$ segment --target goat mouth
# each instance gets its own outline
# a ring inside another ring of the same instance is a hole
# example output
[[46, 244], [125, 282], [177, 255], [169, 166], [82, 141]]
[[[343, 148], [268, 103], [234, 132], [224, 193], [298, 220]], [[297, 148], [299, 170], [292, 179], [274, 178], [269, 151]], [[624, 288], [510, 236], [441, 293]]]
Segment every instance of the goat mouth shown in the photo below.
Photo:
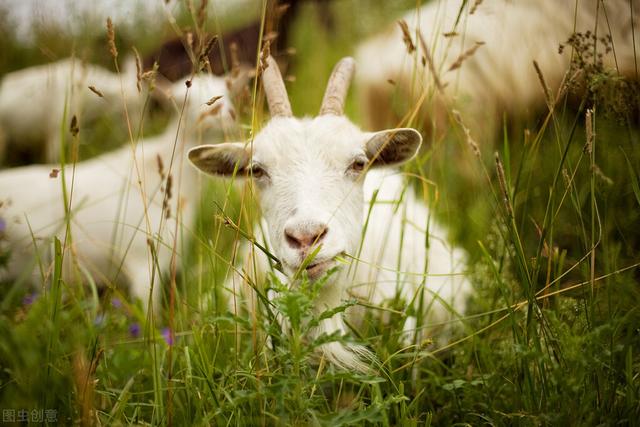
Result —
[[309, 279], [314, 280], [321, 276], [321, 275], [327, 271], [336, 264], [335, 258], [331, 258], [326, 260], [315, 262], [315, 261], [311, 264], [306, 267], [306, 271]]

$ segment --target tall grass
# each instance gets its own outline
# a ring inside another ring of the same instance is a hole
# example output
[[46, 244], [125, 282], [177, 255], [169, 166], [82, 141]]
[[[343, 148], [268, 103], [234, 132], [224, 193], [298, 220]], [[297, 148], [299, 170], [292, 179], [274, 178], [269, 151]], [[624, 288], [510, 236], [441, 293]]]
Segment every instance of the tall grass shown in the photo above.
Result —
[[[428, 341], [408, 344], [401, 337], [406, 308], [399, 301], [382, 315], [376, 309], [366, 309], [361, 327], [348, 336], [326, 335], [310, 341], [307, 332], [327, 313], [313, 314], [311, 307], [322, 281], [289, 288], [270, 275], [250, 285], [257, 293], [252, 312], [230, 310], [227, 302], [234, 296], [223, 286], [232, 273], [238, 245], [250, 235], [257, 212], [249, 186], [205, 182], [196, 226], [189, 225], [190, 242], [162, 242], [180, 247], [181, 268], [160, 284], [165, 286], [165, 313], [154, 322], [146, 322], [143, 308], [128, 301], [127, 294], [113, 284], [101, 298], [93, 279], [81, 271], [70, 277], [63, 275], [64, 257], [70, 256], [68, 241], [54, 240], [51, 266], [43, 259], [33, 260], [44, 271], [53, 271], [47, 286], [29, 283], [30, 274], [0, 287], [0, 408], [7, 419], [24, 411], [48, 410], [50, 424], [114, 425], [135, 424], [201, 425], [635, 425], [640, 417], [640, 269], [640, 156], [637, 123], [632, 118], [606, 115], [606, 100], [588, 96], [575, 108], [563, 98], [536, 123], [514, 124], [509, 116], [497, 140], [475, 152], [460, 121], [451, 120], [451, 133], [406, 169], [422, 181], [435, 183], [438, 197], [425, 196], [437, 218], [446, 223], [469, 254], [469, 274], [476, 290], [458, 333], [449, 344], [438, 347]], [[362, 0], [351, 4], [336, 2], [336, 28], [351, 28], [352, 33], [328, 34], [315, 25], [314, 6], [306, 7], [296, 30], [296, 82], [290, 90], [295, 113], [315, 113], [324, 88], [307, 82], [324, 81], [335, 59], [348, 52], [361, 34], [347, 22], [372, 2]], [[348, 342], [365, 344], [379, 360], [367, 374], [339, 371], [317, 355], [316, 348], [326, 342]], [[261, 122], [260, 106], [252, 104], [244, 123]], [[351, 309], [356, 302], [346, 300], [337, 312]], [[348, 112], [357, 119], [357, 110], [350, 100]], [[270, 290], [278, 290], [276, 299], [266, 298]], [[84, 144], [82, 131], [74, 144]], [[455, 160], [469, 170], [460, 172]], [[64, 171], [72, 173], [73, 162]]]

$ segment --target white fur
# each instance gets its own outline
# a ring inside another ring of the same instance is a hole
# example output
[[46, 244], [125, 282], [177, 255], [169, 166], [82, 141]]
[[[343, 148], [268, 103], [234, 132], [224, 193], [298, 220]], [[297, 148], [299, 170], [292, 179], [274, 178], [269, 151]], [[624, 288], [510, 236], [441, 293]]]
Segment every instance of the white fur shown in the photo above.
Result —
[[[412, 105], [425, 90], [428, 94], [426, 103], [427, 121], [435, 120], [438, 127], [446, 126], [443, 103], [461, 110], [464, 118], [474, 129], [491, 131], [502, 111], [522, 113], [528, 109], [544, 105], [544, 93], [533, 65], [534, 59], [538, 63], [547, 84], [555, 94], [570, 63], [571, 49], [566, 47], [561, 55], [557, 49], [575, 32], [597, 31], [598, 37], [611, 34], [615, 51], [604, 55], [605, 66], [627, 77], [636, 76], [632, 27], [632, 19], [635, 24], [636, 45], [640, 39], [640, 8], [634, 4], [632, 17], [629, 0], [516, 0], [497, 0], [481, 2], [473, 14], [469, 13], [475, 2], [469, 2], [461, 10], [462, 0], [432, 0], [422, 7], [411, 11], [403, 18], [408, 24], [417, 52], [408, 55], [400, 28], [395, 22], [390, 30], [367, 41], [358, 48], [356, 58], [361, 70], [356, 77], [364, 108], [371, 125], [378, 127], [396, 87], [400, 96], [392, 99], [407, 99], [407, 105]], [[416, 31], [421, 32], [430, 51], [438, 76], [444, 87], [444, 97], [436, 96], [433, 73], [421, 63], [424, 53], [416, 36]], [[464, 60], [460, 68], [448, 71], [450, 66], [465, 52], [477, 43], [484, 42], [472, 55]], [[458, 34], [449, 38], [443, 35], [451, 31]], [[599, 52], [604, 53], [604, 48], [598, 43]], [[599, 2], [599, 11], [596, 25], [596, 11]], [[460, 11], [460, 20], [455, 25]]]
[[[408, 188], [401, 199], [406, 184], [404, 180], [393, 168], [370, 171], [365, 180], [349, 172], [352, 162], [366, 153], [367, 144], [374, 134], [362, 132], [344, 116], [325, 115], [312, 119], [274, 118], [258, 133], [250, 146], [251, 158], [246, 165], [259, 164], [269, 177], [254, 179], [263, 215], [261, 227], [267, 234], [262, 242], [281, 262], [285, 275], [278, 273], [282, 281], [291, 283], [306, 256], [314, 248], [320, 247], [312, 264], [346, 254], [359, 260], [342, 267], [322, 288], [314, 306], [318, 313], [338, 306], [351, 294], [370, 304], [384, 306], [397, 295], [408, 305], [418, 306], [421, 300], [420, 291], [424, 286], [425, 319], [426, 327], [421, 336], [433, 334], [435, 324], [450, 320], [463, 311], [471, 287], [462, 274], [465, 256], [461, 251], [447, 244], [445, 233], [431, 220], [426, 206]], [[330, 343], [322, 347], [323, 354], [331, 362], [342, 368], [367, 370], [365, 360], [371, 355], [363, 347]], [[314, 223], [326, 224], [327, 234], [306, 252], [288, 243], [286, 230], [304, 230]], [[242, 168], [241, 144], [224, 144], [219, 146], [197, 147], [190, 151], [192, 161], [200, 153], [214, 159], [238, 159]], [[245, 247], [243, 256], [251, 262], [245, 269], [245, 274], [258, 280], [269, 264], [265, 255], [255, 248]], [[349, 331], [341, 314], [320, 323], [314, 335]], [[378, 195], [369, 220], [363, 243], [360, 238], [372, 195], [377, 189]], [[362, 317], [361, 311], [356, 309], [347, 314], [356, 324]], [[235, 294], [241, 279], [236, 275], [228, 286]], [[412, 131], [417, 141], [406, 160], [414, 154], [419, 144], [419, 133]], [[429, 229], [429, 251], [425, 247], [427, 226]], [[259, 275], [254, 277], [253, 259]], [[199, 166], [206, 172], [211, 172], [203, 163]], [[260, 239], [263, 234], [258, 228], [255, 234]]]
[[[0, 146], [0, 161], [4, 155], [4, 150], [16, 147], [29, 148], [36, 153], [43, 153], [42, 158], [51, 163], [58, 161], [60, 150], [61, 126], [67, 134], [72, 116], [77, 116], [81, 130], [87, 124], [99, 117], [107, 114], [118, 115], [116, 123], [126, 123], [124, 113], [125, 103], [129, 119], [135, 132], [135, 125], [140, 119], [143, 96], [137, 92], [136, 84], [135, 65], [130, 59], [120, 76], [99, 66], [84, 63], [76, 59], [69, 58], [52, 63], [27, 68], [7, 74], [0, 84], [0, 129], [4, 130], [7, 147]], [[93, 86], [103, 94], [102, 98], [91, 91], [88, 86]], [[66, 119], [63, 123], [66, 110]]]
[[[153, 302], [157, 309], [160, 284], [157, 270], [154, 279], [148, 238], [157, 242], [158, 264], [162, 272], [168, 272], [173, 247], [181, 256], [183, 234], [187, 238], [199, 194], [195, 171], [183, 162], [185, 150], [212, 134], [221, 139], [220, 134], [235, 127], [230, 115], [230, 106], [224, 79], [204, 75], [194, 77], [181, 120], [180, 111], [186, 88], [184, 82], [174, 84], [173, 95], [178, 106], [166, 130], [160, 135], [139, 140], [134, 150], [129, 144], [117, 150], [77, 164], [74, 171], [71, 165], [66, 166], [66, 184], [71, 198], [71, 251], [66, 254], [67, 261], [74, 255], [78, 264], [97, 281], [111, 281], [117, 278], [129, 280], [132, 295], [146, 302], [150, 298], [150, 282], [154, 282]], [[7, 223], [4, 237], [0, 243], [12, 252], [7, 271], [0, 271], [1, 280], [14, 279], [24, 272], [33, 272], [36, 283], [39, 274], [33, 238], [46, 271], [51, 272], [51, 254], [49, 250], [53, 235], [64, 241], [65, 230], [61, 175], [50, 179], [49, 174], [54, 166], [36, 165], [0, 171], [0, 217]], [[172, 196], [169, 202], [170, 218], [163, 214], [164, 189], [167, 181], [160, 176], [157, 157], [162, 159], [165, 174], [172, 174]], [[219, 115], [200, 116], [212, 109], [204, 103], [216, 94], [225, 96], [216, 102], [224, 104]]]

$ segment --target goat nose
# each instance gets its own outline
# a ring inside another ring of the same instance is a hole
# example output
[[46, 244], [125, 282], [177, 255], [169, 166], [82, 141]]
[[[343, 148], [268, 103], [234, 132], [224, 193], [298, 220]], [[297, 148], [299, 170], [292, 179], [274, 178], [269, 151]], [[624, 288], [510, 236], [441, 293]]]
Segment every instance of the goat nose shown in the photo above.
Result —
[[295, 249], [306, 249], [322, 241], [327, 234], [328, 230], [327, 225], [318, 223], [306, 224], [303, 226], [287, 226], [284, 231], [286, 240], [289, 246]]

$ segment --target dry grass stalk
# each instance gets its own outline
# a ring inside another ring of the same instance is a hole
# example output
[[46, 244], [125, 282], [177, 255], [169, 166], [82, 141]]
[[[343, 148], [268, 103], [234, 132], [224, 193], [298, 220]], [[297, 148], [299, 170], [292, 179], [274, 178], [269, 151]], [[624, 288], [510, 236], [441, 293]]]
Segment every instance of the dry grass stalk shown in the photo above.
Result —
[[199, 6], [197, 14], [197, 24], [198, 28], [203, 29], [205, 21], [206, 21], [207, 13], [208, 0], [201, 0], [200, 6]]
[[194, 45], [194, 37], [193, 33], [190, 31], [186, 33], [186, 39], [187, 49], [191, 59], [192, 57], [193, 59]]
[[479, 159], [481, 158], [481, 153], [478, 145], [472, 137], [470, 131], [464, 123], [460, 114], [458, 110], [452, 110], [452, 114], [457, 123], [461, 126], [465, 134], [467, 144], [471, 149], [474, 155]]
[[593, 109], [587, 109], [585, 116], [586, 143], [583, 152], [590, 154], [592, 153], [592, 146], [594, 138], [593, 127], [593, 121], [592, 117], [593, 113]]
[[240, 71], [239, 48], [236, 42], [230, 44], [230, 50], [231, 74], [232, 77], [236, 77], [239, 75]]
[[113, 23], [110, 17], [108, 17], [107, 20], [107, 36], [109, 51], [112, 57], [115, 59], [118, 57], [118, 53], [115, 42], [115, 31]]
[[196, 15], [195, 6], [194, 8], [193, 1], [191, 0], [185, 0], [185, 4], [190, 16], [193, 17], [197, 16]]
[[73, 378], [77, 392], [77, 401], [80, 411], [81, 416], [79, 424], [83, 426], [95, 425], [95, 410], [94, 406], [95, 386], [97, 382], [95, 375], [96, 370], [103, 353], [104, 352], [100, 349], [90, 362], [82, 350], [75, 353], [72, 364], [73, 374]]
[[495, 152], [495, 158], [496, 168], [499, 184], [503, 198], [506, 210], [509, 218], [513, 218], [514, 214], [509, 195], [506, 182], [505, 174], [503, 164], [498, 153], [499, 152]]
[[565, 185], [568, 189], [571, 186], [572, 180], [566, 168], [563, 168], [562, 171], [563, 180], [565, 181]]
[[444, 88], [439, 77], [429, 49], [427, 45], [421, 32], [418, 32], [418, 38], [420, 43], [421, 49], [422, 47], [424, 57], [428, 65], [433, 77], [437, 90], [443, 94]]
[[98, 96], [102, 98], [104, 98], [104, 96], [102, 92], [93, 86], [88, 86], [89, 89]]
[[486, 43], [482, 41], [477, 41], [473, 46], [459, 56], [449, 68], [447, 71], [452, 71], [459, 68], [465, 60], [472, 56], [476, 51], [480, 47]]
[[443, 35], [446, 39], [447, 38], [453, 37], [458, 35], [459, 34], [455, 31], [449, 31], [451, 32], [447, 32], [443, 33]]
[[481, 4], [484, 1], [482, 0], [475, 0], [475, 1], [469, 13], [471, 15], [473, 15], [477, 9]]
[[403, 42], [405, 43], [407, 50], [409, 54], [413, 53], [416, 49], [416, 47], [412, 40], [408, 26], [408, 25], [405, 20], [400, 20], [399, 19], [398, 24], [403, 34]]

